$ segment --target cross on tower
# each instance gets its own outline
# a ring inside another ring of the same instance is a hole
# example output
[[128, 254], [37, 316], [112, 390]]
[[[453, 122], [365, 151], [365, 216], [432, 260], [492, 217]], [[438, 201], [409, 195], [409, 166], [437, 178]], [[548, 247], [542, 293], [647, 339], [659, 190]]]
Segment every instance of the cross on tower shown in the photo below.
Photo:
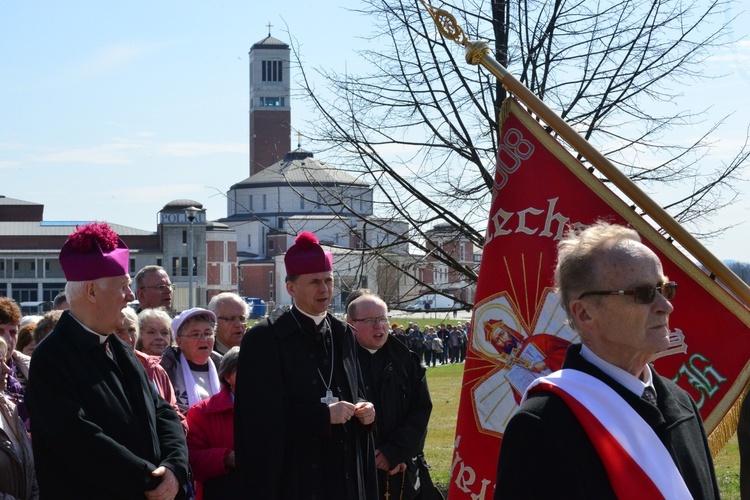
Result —
[[268, 34], [269, 38], [271, 36], [271, 32], [272, 24], [269, 22], [266, 26], [268, 29]]

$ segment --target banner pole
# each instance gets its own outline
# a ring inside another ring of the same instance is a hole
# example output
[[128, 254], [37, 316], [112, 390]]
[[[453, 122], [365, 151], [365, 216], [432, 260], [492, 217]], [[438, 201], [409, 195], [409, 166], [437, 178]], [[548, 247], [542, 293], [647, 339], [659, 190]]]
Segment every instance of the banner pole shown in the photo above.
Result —
[[750, 286], [743, 281], [684, 228], [658, 204], [654, 201], [604, 156], [516, 78], [492, 56], [488, 43], [483, 41], [469, 41], [453, 16], [444, 10], [433, 7], [421, 0], [441, 33], [444, 37], [466, 47], [466, 62], [473, 65], [482, 65], [498, 78], [506, 89], [515, 96], [548, 125], [564, 140], [667, 232], [675, 240], [703, 265], [744, 303], [745, 307], [750, 307]]

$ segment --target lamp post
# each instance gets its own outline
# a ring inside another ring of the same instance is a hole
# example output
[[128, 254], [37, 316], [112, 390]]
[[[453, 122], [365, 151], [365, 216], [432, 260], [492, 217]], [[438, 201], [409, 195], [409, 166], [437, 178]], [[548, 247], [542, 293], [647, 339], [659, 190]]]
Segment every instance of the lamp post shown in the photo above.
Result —
[[189, 309], [194, 307], [193, 276], [193, 262], [194, 258], [193, 256], [194, 250], [193, 227], [196, 216], [200, 209], [193, 206], [191, 206], [185, 209], [185, 213], [190, 223], [189, 228], [188, 262], [188, 270], [189, 284], [188, 288], [189, 296]]

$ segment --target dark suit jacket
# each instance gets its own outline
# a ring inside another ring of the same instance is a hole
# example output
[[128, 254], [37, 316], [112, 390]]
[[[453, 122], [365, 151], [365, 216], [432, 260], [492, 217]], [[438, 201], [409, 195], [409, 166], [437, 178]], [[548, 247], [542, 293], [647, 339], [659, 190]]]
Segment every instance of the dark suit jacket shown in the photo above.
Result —
[[[504, 433], [498, 464], [495, 499], [546, 499], [550, 498], [591, 499], [603, 499], [616, 498], [603, 465], [592, 443], [574, 415], [561, 398], [548, 392], [539, 391], [532, 394], [511, 419]], [[658, 409], [623, 387], [580, 356], [580, 343], [569, 347], [563, 367], [579, 370], [603, 381], [622, 397], [646, 422], [656, 433], [673, 459], [693, 497], [697, 499], [719, 499], [719, 491], [707, 439], [697, 407], [688, 394], [670, 380], [660, 376], [653, 377], [658, 397]]]
[[[354, 418], [346, 426], [347, 450], [355, 449], [356, 477], [344, 478], [343, 472], [331, 471], [332, 465], [324, 460], [330, 453], [333, 438], [342, 431], [341, 426], [330, 426], [328, 407], [319, 400], [325, 391], [320, 378], [312, 336], [299, 327], [308, 320], [312, 329], [312, 321], [297, 312], [298, 320], [288, 311], [274, 321], [270, 318], [255, 325], [243, 338], [236, 380], [235, 405], [235, 451], [238, 474], [245, 480], [246, 491], [253, 492], [247, 498], [269, 499], [328, 498], [343, 499], [341, 492], [323, 491], [322, 477], [340, 474], [343, 482], [354, 481], [361, 500], [375, 499], [377, 491], [372, 436]], [[358, 371], [354, 337], [341, 321], [329, 315], [334, 345], [337, 353], [336, 365], [343, 361], [343, 392], [354, 396], [356, 403], [364, 394]]]
[[94, 334], [86, 331], [69, 313], [65, 311], [51, 334], [35, 348], [26, 396], [31, 417], [32, 441], [40, 490], [42, 498], [87, 499], [143, 498], [144, 492], [158, 486], [160, 480], [150, 474], [159, 464], [171, 468], [181, 485], [186, 485], [189, 473], [185, 435], [176, 412], [156, 391], [130, 348], [115, 336], [110, 334], [108, 341], [117, 363], [107, 357]]

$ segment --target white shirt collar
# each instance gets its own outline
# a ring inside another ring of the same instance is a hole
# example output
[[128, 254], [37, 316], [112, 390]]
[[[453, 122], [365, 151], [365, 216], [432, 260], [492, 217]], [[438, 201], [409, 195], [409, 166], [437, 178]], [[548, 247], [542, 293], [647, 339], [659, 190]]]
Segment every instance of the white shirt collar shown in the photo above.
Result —
[[325, 319], [327, 315], [326, 313], [320, 316], [316, 316], [309, 314], [304, 311], [303, 311], [295, 306], [295, 310], [308, 317], [314, 321], [316, 326], [320, 325]]
[[70, 312], [70, 316], [77, 322], [87, 331], [93, 334], [97, 337], [99, 344], [104, 344], [108, 338], [109, 334], [100, 334], [85, 325], [80, 321], [71, 313]]
[[640, 397], [641, 397], [645, 388], [650, 387], [655, 390], [653, 383], [653, 377], [650, 366], [648, 364], [642, 374], [642, 380], [601, 358], [585, 345], [582, 345], [581, 355], [584, 359], [598, 368], [617, 382], [630, 391]]

